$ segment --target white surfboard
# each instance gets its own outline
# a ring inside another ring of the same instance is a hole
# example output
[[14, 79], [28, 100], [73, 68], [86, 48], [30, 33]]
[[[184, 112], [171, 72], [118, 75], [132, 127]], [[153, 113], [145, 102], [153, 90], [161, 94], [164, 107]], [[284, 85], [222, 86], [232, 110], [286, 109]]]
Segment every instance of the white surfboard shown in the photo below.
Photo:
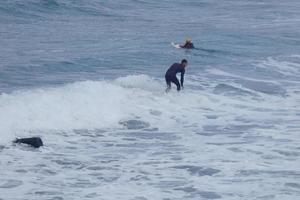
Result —
[[181, 48], [180, 45], [181, 44], [176, 44], [173, 42], [171, 42], [171, 45], [176, 48]]

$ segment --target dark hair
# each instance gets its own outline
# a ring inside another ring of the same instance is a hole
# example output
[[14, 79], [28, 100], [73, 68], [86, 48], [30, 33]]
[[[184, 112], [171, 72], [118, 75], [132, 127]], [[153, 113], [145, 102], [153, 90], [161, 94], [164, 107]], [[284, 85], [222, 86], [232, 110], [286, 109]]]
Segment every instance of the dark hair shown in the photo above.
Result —
[[182, 59], [181, 64], [185, 63], [189, 63], [188, 62], [186, 59]]

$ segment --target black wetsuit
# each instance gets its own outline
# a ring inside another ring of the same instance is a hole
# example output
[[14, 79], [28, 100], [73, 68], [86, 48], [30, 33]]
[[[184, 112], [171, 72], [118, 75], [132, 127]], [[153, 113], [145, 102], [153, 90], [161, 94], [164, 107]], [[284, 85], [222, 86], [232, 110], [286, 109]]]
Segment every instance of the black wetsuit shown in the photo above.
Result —
[[[168, 87], [166, 91], [168, 92], [170, 90], [171, 86], [171, 82], [173, 82], [177, 87], [177, 91], [180, 91], [181, 87], [183, 87], [184, 78], [185, 68], [179, 63], [174, 63], [167, 71], [165, 75], [165, 79]], [[176, 74], [180, 72], [181, 74], [180, 85], [178, 80]]]
[[181, 46], [181, 48], [192, 49], [194, 49], [194, 46], [192, 42], [189, 42], [185, 43], [185, 44]]

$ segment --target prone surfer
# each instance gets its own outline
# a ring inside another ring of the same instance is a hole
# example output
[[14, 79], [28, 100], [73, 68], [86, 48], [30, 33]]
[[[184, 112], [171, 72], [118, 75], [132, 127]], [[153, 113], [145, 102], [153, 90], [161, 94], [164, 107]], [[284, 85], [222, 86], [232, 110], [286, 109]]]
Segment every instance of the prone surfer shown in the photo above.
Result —
[[190, 49], [194, 49], [195, 48], [192, 42], [191, 38], [187, 38], [185, 44], [183, 45], [179, 45], [180, 48]]
[[[165, 91], [168, 92], [170, 91], [171, 87], [171, 82], [175, 84], [177, 87], [177, 91], [181, 91], [179, 90], [183, 89], [183, 85], [184, 79], [185, 69], [188, 64], [188, 61], [185, 59], [184, 59], [180, 62], [182, 63], [174, 63], [167, 71], [165, 75], [165, 79], [166, 81], [167, 87]], [[178, 74], [180, 71], [181, 75], [180, 83], [176, 76], [177, 72]]]

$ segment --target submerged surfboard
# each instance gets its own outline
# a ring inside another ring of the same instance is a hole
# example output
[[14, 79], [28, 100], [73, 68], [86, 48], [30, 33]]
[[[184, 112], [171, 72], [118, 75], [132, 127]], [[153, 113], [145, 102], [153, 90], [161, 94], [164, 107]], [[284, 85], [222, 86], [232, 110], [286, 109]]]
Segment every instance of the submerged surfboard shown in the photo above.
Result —
[[173, 42], [171, 42], [171, 45], [176, 48], [181, 48], [180, 45], [181, 44], [176, 44]]

